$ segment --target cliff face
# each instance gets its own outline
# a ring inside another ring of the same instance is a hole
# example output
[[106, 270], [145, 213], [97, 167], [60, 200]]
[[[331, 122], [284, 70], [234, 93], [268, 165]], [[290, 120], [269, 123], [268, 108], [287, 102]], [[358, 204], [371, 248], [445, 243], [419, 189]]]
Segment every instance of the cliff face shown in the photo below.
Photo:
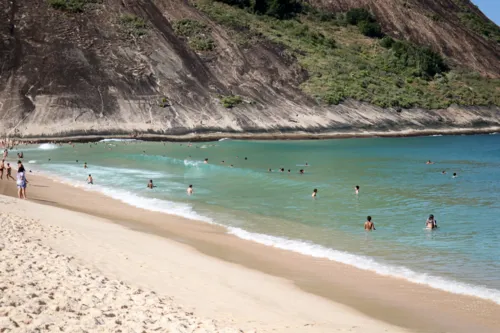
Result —
[[[55, 9], [45, 0], [9, 0], [0, 2], [0, 134], [14, 136], [49, 136], [79, 134], [102, 134], [144, 132], [170, 134], [216, 131], [248, 131], [255, 132], [281, 130], [325, 131], [329, 130], [437, 127], [455, 126], [500, 125], [499, 107], [461, 108], [429, 111], [421, 110], [386, 110], [349, 100], [338, 106], [321, 106], [298, 87], [309, 76], [280, 45], [261, 39], [244, 47], [237, 43], [224, 28], [211, 20], [190, 3], [179, 0], [117, 0], [87, 1], [83, 12], [74, 13]], [[382, 18], [382, 24], [395, 34], [401, 34], [417, 41], [430, 42], [459, 63], [471, 66], [484, 74], [500, 76], [500, 66], [498, 46], [448, 20], [427, 26], [418, 11], [409, 21], [404, 10], [389, 13], [387, 8], [396, 7], [395, 0], [325, 1], [319, 4], [343, 9], [363, 3], [369, 6]], [[217, 46], [216, 51], [196, 53], [173, 29], [172, 23], [188, 17], [204, 23]], [[144, 19], [147, 31], [144, 36], [122, 22], [123, 14], [132, 14]], [[242, 95], [244, 102], [233, 108], [224, 108], [219, 96]], [[439, 10], [446, 10], [445, 3], [452, 4], [452, 0], [427, 1], [440, 3]]]

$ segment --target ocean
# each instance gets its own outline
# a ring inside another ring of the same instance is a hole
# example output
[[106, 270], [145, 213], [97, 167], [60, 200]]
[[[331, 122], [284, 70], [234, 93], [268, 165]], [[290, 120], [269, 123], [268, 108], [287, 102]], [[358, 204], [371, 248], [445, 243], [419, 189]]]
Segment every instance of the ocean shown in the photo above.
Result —
[[[444, 136], [401, 138], [375, 138], [314, 141], [244, 141], [228, 140], [200, 143], [172, 143], [104, 140], [98, 143], [78, 143], [74, 146], [45, 144], [22, 147], [9, 153], [24, 151], [25, 166], [63, 182], [91, 191], [97, 191], [134, 206], [226, 226], [228, 232], [241, 238], [315, 257], [329, 259], [381, 274], [395, 276], [454, 293], [472, 295], [500, 303], [500, 135], [479, 135], [475, 136]], [[425, 222], [430, 213], [435, 215], [439, 226], [437, 230], [425, 230]], [[365, 232], [362, 227], [368, 215], [372, 216], [377, 231]], [[186, 189], [192, 183], [195, 195], [187, 196]], [[150, 191], [146, 184], [151, 178], [157, 187]], [[94, 185], [86, 184], [87, 174], [92, 174]], [[318, 189], [318, 197], [314, 200], [311, 195], [314, 188]], [[356, 195], [353, 188], [360, 185], [360, 193]], [[85, 161], [89, 169], [82, 168]], [[434, 164], [425, 164], [430, 159]]]

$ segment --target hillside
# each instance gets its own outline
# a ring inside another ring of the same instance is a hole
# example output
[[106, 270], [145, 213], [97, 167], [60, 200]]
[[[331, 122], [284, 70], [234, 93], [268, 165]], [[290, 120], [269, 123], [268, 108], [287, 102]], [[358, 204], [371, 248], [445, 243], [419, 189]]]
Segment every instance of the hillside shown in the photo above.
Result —
[[169, 135], [216, 132], [315, 132], [452, 128], [475, 128], [500, 125], [500, 29], [467, 0], [313, 0], [309, 3], [293, 1], [191, 0], [10, 0], [0, 3], [0, 136], [43, 136], [144, 133]]

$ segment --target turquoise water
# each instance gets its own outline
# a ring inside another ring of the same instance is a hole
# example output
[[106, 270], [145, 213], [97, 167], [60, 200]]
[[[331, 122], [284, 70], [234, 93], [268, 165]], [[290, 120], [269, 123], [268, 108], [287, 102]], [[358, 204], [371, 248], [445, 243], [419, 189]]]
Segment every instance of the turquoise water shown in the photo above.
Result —
[[[130, 142], [104, 142], [61, 147], [47, 144], [22, 148], [29, 168], [41, 171], [89, 190], [95, 190], [133, 205], [148, 209], [167, 212], [227, 226], [229, 232], [243, 238], [297, 252], [338, 261], [386, 275], [393, 275], [448, 291], [479, 296], [500, 303], [500, 202], [500, 136], [496, 135], [406, 138], [382, 138], [315, 141], [224, 141], [194, 144]], [[424, 230], [425, 219], [432, 213], [436, 216], [440, 229], [433, 231]], [[362, 228], [367, 215], [372, 215], [377, 230], [369, 234]], [[188, 196], [185, 190], [190, 183], [194, 186], [194, 196]], [[86, 185], [85, 180], [90, 172], [96, 185]], [[150, 190], [145, 187], [150, 178], [158, 188]], [[314, 188], [318, 188], [318, 199], [310, 197]], [[361, 187], [359, 196], [354, 193], [354, 185]], [[426, 160], [436, 161], [434, 165], [425, 165]], [[82, 162], [87, 162], [90, 169], [83, 169]], [[453, 171], [459, 174], [457, 178], [452, 178]], [[304, 169], [306, 174], [299, 174], [299, 169]], [[286, 168], [283, 174], [278, 168]]]

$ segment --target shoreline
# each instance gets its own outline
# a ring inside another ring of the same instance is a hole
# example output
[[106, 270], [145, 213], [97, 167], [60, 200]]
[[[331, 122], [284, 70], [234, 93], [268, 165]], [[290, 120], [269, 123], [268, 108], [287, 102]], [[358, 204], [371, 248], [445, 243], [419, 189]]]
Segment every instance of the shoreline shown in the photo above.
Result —
[[54, 136], [47, 137], [39, 136], [13, 137], [8, 137], [9, 140], [14, 140], [22, 142], [44, 143], [53, 142], [93, 142], [108, 139], [132, 139], [146, 141], [196, 142], [201, 142], [216, 141], [222, 139], [251, 140], [317, 140], [338, 139], [361, 138], [375, 138], [379, 137], [392, 138], [414, 137], [440, 135], [444, 136], [463, 135], [472, 135], [489, 134], [500, 132], [500, 126], [491, 126], [493, 127], [471, 128], [453, 128], [431, 129], [409, 129], [381, 131], [335, 131], [307, 132], [303, 131], [291, 132], [243, 132], [239, 133], [233, 132], [209, 132], [200, 134], [194, 133], [181, 134], [177, 135], [143, 133], [135, 135], [131, 133], [127, 134], [101, 134]]
[[[89, 214], [108, 219], [131, 229], [164, 237], [190, 246], [204, 254], [291, 281], [302, 290], [350, 307], [368, 316], [394, 325], [427, 332], [431, 332], [438, 328], [455, 332], [468, 332], [473, 327], [476, 332], [491, 332], [494, 326], [498, 330], [500, 321], [494, 317], [500, 315], [500, 306], [492, 302], [474, 297], [452, 294], [397, 278], [380, 275], [326, 259], [319, 259], [241, 239], [227, 233], [225, 228], [161, 213], [156, 213], [133, 207], [95, 192], [90, 192], [55, 182], [47, 178], [28, 175], [35, 180], [30, 191], [39, 202]], [[471, 305], [479, 311], [477, 316], [466, 311]], [[429, 313], [426, 323], [421, 321], [421, 312]], [[0, 182], [1, 194], [9, 191]], [[76, 203], [72, 197], [81, 198]], [[88, 208], [82, 201], [88, 203]]]

